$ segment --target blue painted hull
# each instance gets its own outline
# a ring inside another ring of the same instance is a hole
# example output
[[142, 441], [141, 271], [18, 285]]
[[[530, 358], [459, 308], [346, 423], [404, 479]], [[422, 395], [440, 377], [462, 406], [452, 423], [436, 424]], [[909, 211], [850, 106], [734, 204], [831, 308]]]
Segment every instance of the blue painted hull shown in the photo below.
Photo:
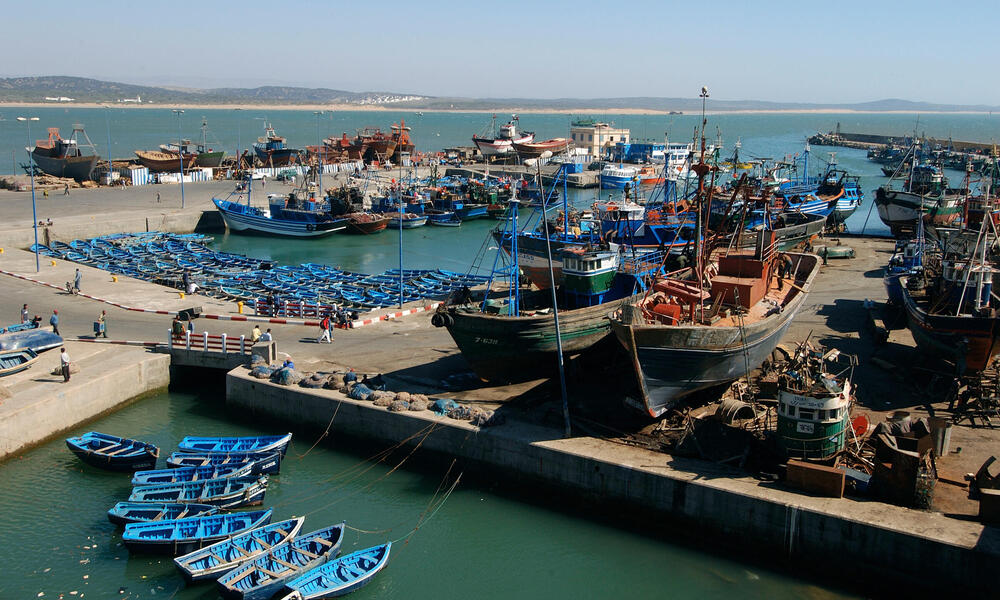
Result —
[[257, 558], [265, 553], [272, 547], [289, 541], [297, 535], [305, 519], [303, 516], [268, 525], [214, 544], [186, 555], [175, 558], [174, 562], [188, 583], [213, 580], [238, 567]]
[[229, 537], [249, 531], [270, 523], [272, 510], [197, 517], [150, 523], [138, 523], [127, 525], [122, 535], [122, 540], [129, 552], [165, 554], [176, 556], [186, 554]]
[[287, 594], [298, 593], [302, 600], [316, 600], [344, 596], [365, 586], [388, 564], [391, 542], [383, 545], [358, 551], [322, 565], [288, 582], [282, 593]]
[[270, 235], [292, 237], [318, 237], [328, 235], [345, 229], [347, 225], [347, 219], [317, 220], [313, 222], [288, 220], [271, 218], [258, 211], [247, 211], [245, 206], [218, 199], [212, 199], [230, 231], [242, 232], [246, 231]]
[[243, 464], [250, 462], [254, 463], [253, 474], [274, 474], [280, 472], [282, 454], [276, 452], [246, 453], [198, 453], [176, 452], [168, 457], [166, 463], [169, 468], [204, 466], [219, 466]]
[[69, 449], [84, 462], [90, 465], [107, 470], [118, 471], [133, 471], [154, 468], [159, 451], [156, 446], [139, 441], [95, 432], [88, 432], [79, 437], [67, 438], [66, 443]]
[[277, 452], [284, 456], [286, 449], [292, 438], [292, 433], [274, 436], [220, 437], [206, 437], [186, 436], [178, 445], [178, 450], [182, 452], [203, 453], [268, 452]]
[[63, 338], [49, 330], [45, 329], [32, 329], [0, 335], [0, 351], [8, 351], [28, 349], [32, 350], [37, 353], [62, 346], [63, 342]]
[[221, 510], [217, 506], [189, 503], [153, 503], [119, 502], [107, 512], [108, 520], [114, 524], [123, 525], [145, 522], [164, 521], [196, 516], [206, 516], [216, 514]]

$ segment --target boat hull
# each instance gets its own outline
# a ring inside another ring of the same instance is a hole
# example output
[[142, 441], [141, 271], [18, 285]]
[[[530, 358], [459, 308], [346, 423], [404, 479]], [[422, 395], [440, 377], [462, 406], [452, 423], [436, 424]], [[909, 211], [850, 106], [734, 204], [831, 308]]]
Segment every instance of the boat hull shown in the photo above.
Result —
[[225, 151], [215, 151], [211, 152], [203, 152], [198, 154], [196, 158], [195, 165], [199, 167], [204, 167], [215, 168], [221, 166], [223, 160], [225, 156]]
[[235, 232], [249, 232], [272, 236], [307, 238], [320, 237], [344, 230], [347, 226], [346, 220], [340, 219], [313, 223], [301, 221], [293, 221], [274, 219], [267, 216], [244, 213], [233, 209], [217, 199], [212, 199], [221, 214], [228, 229]]
[[[127, 525], [122, 537], [122, 542], [131, 553], [145, 553], [177, 556], [187, 554], [230, 537], [247, 532], [270, 523], [272, 510], [224, 515], [214, 515], [154, 523], [139, 523]], [[184, 528], [195, 531], [205, 529], [199, 523], [222, 523], [210, 529], [217, 532], [197, 537], [156, 537], [172, 535], [185, 522]]]
[[959, 370], [981, 371], [990, 365], [1000, 350], [998, 346], [998, 336], [1000, 329], [997, 318], [963, 315], [959, 316], [939, 314], [929, 314], [920, 307], [906, 288], [905, 277], [898, 277], [898, 281], [906, 315], [907, 326], [918, 348], [924, 352], [944, 360], [958, 364], [964, 362], [964, 368]]
[[258, 159], [264, 166], [273, 167], [279, 167], [288, 166], [297, 163], [300, 151], [297, 149], [286, 148], [269, 150], [255, 146], [254, 150]]
[[112, 523], [123, 526], [132, 523], [151, 522], [197, 516], [205, 516], [219, 513], [219, 507], [204, 504], [186, 503], [152, 503], [118, 502], [107, 514], [108, 520]]
[[[140, 163], [152, 172], [171, 172], [176, 173], [181, 171], [181, 160], [177, 154], [173, 154], [162, 152], [156, 152], [136, 151], [135, 153]], [[184, 170], [188, 170], [193, 167], [198, 155], [191, 154], [183, 156]]]
[[797, 278], [803, 291], [790, 300], [781, 312], [744, 327], [719, 327], [692, 325], [663, 326], [627, 323], [625, 318], [611, 318], [611, 330], [632, 359], [641, 397], [638, 401], [628, 401], [630, 405], [654, 418], [660, 417], [688, 396], [696, 392], [733, 381], [746, 374], [748, 364], [751, 369], [760, 365], [777, 346], [804, 302], [818, 268], [816, 255], [797, 255], [810, 262], [804, 265], [806, 276]]
[[37, 353], [47, 350], [59, 347], [63, 344], [63, 338], [46, 329], [32, 329], [0, 335], [0, 350], [5, 352], [25, 349], [29, 349]]
[[279, 472], [282, 455], [277, 452], [255, 453], [209, 454], [178, 452], [170, 455], [165, 463], [171, 468], [197, 466], [220, 466], [240, 464], [250, 461], [254, 463], [253, 474], [274, 474]]
[[46, 156], [32, 151], [32, 160], [44, 173], [58, 177], [71, 178], [78, 182], [90, 180], [94, 168], [100, 157], [94, 155], [60, 158]]
[[[556, 369], [557, 342], [553, 314], [514, 317], [485, 314], [479, 311], [477, 306], [465, 307], [452, 307], [436, 316], [435, 323], [440, 319], [473, 370], [484, 381], [499, 384], [507, 384], [552, 376]], [[559, 317], [563, 354], [569, 356], [583, 353], [608, 336], [611, 329], [607, 314], [620, 303], [637, 300], [637, 295], [628, 299], [606, 304], [570, 310], [560, 310]]]
[[897, 236], [916, 230], [916, 222], [919, 216], [923, 213], [925, 222], [932, 225], [948, 225], [954, 222], [961, 214], [961, 207], [958, 203], [957, 198], [921, 196], [917, 194], [883, 188], [879, 188], [876, 194], [875, 203], [880, 219]]

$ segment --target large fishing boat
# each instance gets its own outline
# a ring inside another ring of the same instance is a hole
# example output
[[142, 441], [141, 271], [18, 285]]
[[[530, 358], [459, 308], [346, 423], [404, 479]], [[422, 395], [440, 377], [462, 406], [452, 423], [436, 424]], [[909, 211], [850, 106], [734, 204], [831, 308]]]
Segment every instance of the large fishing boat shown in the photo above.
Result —
[[894, 189], [891, 182], [877, 189], [875, 203], [880, 218], [890, 229], [894, 235], [898, 236], [915, 231], [917, 219], [922, 217], [928, 225], [950, 225], [960, 216], [964, 194], [948, 188], [948, 181], [939, 168], [933, 165], [924, 164], [912, 166], [908, 180], [904, 181], [901, 189]]
[[[44, 172], [52, 176], [71, 178], [79, 182], [90, 179], [95, 165], [100, 158], [96, 153], [94, 146], [85, 132], [82, 124], [74, 124], [70, 139], [64, 139], [60, 137], [58, 128], [48, 128], [48, 140], [37, 140], [34, 148], [31, 152], [34, 163]], [[81, 143], [80, 136], [87, 141], [85, 145]], [[89, 149], [89, 153], [84, 152], [84, 148]]]
[[988, 232], [989, 220], [983, 221], [978, 232], [969, 230], [942, 236], [943, 251], [939, 253], [922, 252], [922, 269], [914, 269], [898, 278], [909, 329], [919, 349], [929, 354], [954, 363], [960, 375], [967, 370], [978, 371], [988, 368], [999, 351], [1000, 323], [997, 311], [1000, 306], [992, 289], [994, 279], [1000, 271], [994, 265], [997, 237]]
[[[440, 307], [432, 318], [432, 325], [446, 328], [467, 361], [479, 377], [492, 383], [510, 383], [548, 376], [556, 371], [557, 338], [552, 303], [552, 290], [526, 291], [509, 280], [505, 296], [490, 298], [488, 285], [487, 298], [481, 302]], [[557, 298], [562, 352], [568, 356], [577, 355], [589, 349], [609, 335], [608, 307], [622, 302], [635, 300], [644, 289], [644, 277], [656, 272], [662, 263], [663, 254], [644, 255], [636, 260], [620, 252], [604, 250], [585, 250], [581, 248], [560, 251], [562, 267], [555, 293]], [[519, 273], [516, 258], [506, 272]]]
[[401, 119], [399, 124], [393, 124], [390, 126], [392, 139], [395, 143], [395, 151], [391, 159], [397, 163], [401, 162], [401, 155], [404, 153], [411, 155], [414, 153], [415, 147], [410, 138], [409, 132], [411, 131], [411, 128], [405, 125], [405, 121]]
[[253, 145], [254, 151], [259, 161], [266, 167], [279, 167], [297, 163], [300, 157], [301, 150], [287, 147], [285, 138], [277, 135], [270, 123], [265, 123], [265, 136], [258, 138], [258, 142]]
[[[251, 186], [242, 184], [226, 199], [213, 198], [213, 202], [222, 215], [227, 227], [231, 231], [295, 237], [319, 237], [343, 230], [348, 226], [348, 219], [343, 216], [336, 216], [332, 214], [326, 202], [317, 202], [314, 192], [297, 193], [293, 192], [286, 196], [274, 194], [268, 196], [268, 208], [262, 208], [251, 205]], [[246, 203], [241, 202], [246, 191]]]
[[395, 153], [397, 142], [393, 136], [384, 134], [379, 128], [368, 127], [358, 131], [348, 150], [350, 158], [359, 158], [369, 162], [375, 161], [384, 162], [390, 159]]
[[225, 156], [225, 150], [216, 151], [208, 146], [207, 137], [207, 120], [203, 119], [201, 127], [202, 138], [201, 143], [195, 145], [194, 150], [190, 149], [192, 145], [191, 140], [182, 140], [179, 147], [176, 143], [162, 144], [160, 146], [161, 151], [176, 155], [180, 152], [186, 156], [195, 154], [194, 165], [200, 167], [210, 167], [214, 168], [220, 166]]
[[[838, 350], [825, 351], [806, 342], [799, 345], [786, 368], [781, 373], [778, 380], [777, 435], [779, 444], [789, 457], [821, 461], [831, 458], [843, 450], [847, 442], [847, 433], [850, 421], [850, 410], [854, 399], [851, 378], [855, 358], [842, 355]], [[839, 367], [840, 374], [829, 373], [827, 364], [836, 361], [843, 356], [851, 359], [848, 368]]]
[[628, 185], [635, 185], [639, 178], [639, 167], [610, 164], [603, 167], [600, 173], [600, 185], [601, 189], [621, 189]]
[[818, 270], [818, 257], [810, 254], [779, 253], [774, 246], [773, 232], [759, 232], [757, 248], [728, 251], [706, 265], [703, 276], [699, 276], [695, 267], [657, 281], [653, 286], [654, 293], [611, 313], [611, 329], [631, 357], [637, 378], [639, 399], [630, 399], [630, 405], [655, 418], [661, 416], [690, 394], [735, 380], [761, 364], [774, 349], [803, 304]]
[[186, 150], [187, 147], [182, 145], [185, 150], [180, 156], [176, 151], [171, 152], [167, 151], [150, 151], [136, 150], [135, 153], [140, 163], [152, 172], [180, 172], [182, 161], [184, 170], [191, 169], [195, 164], [198, 158], [197, 154]]
[[496, 114], [492, 118], [492, 123], [488, 131], [481, 135], [473, 135], [472, 140], [483, 155], [488, 158], [492, 156], [507, 154], [514, 151], [513, 143], [528, 144], [534, 140], [534, 132], [518, 131], [519, 119], [518, 115], [512, 115], [512, 119], [497, 130], [496, 123]]

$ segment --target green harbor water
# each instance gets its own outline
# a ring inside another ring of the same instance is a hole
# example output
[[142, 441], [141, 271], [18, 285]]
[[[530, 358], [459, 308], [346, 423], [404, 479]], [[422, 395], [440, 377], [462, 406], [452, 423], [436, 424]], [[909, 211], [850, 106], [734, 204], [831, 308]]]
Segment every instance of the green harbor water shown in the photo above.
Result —
[[[371, 583], [351, 597], [417, 600], [536, 598], [556, 599], [609, 598], [840, 598], [848, 596], [765, 566], [748, 556], [709, 552], [669, 540], [672, 535], [648, 536], [631, 528], [605, 524], [601, 514], [584, 514], [543, 503], [529, 490], [498, 489], [471, 477], [463, 479], [441, 508], [404, 542], [394, 543], [390, 565]], [[150, 598], [215, 599], [215, 585], [203, 584], [187, 588], [169, 558], [151, 555], [130, 556], [120, 541], [120, 531], [105, 518], [106, 510], [129, 494], [129, 475], [92, 469], [79, 461], [58, 438], [0, 464], [0, 527], [4, 542], [0, 547], [0, 598]], [[343, 553], [407, 536], [427, 511], [448, 469], [413, 459], [394, 470], [409, 452], [396, 452], [384, 463], [367, 460], [385, 447], [359, 447], [349, 442], [313, 445], [316, 437], [298, 433], [278, 475], [272, 477], [263, 507], [274, 509], [274, 521], [305, 514], [304, 532], [345, 520], [351, 528], [345, 538]], [[161, 463], [184, 435], [244, 435], [276, 432], [267, 425], [231, 419], [215, 393], [200, 398], [188, 393], [174, 392], [147, 398], [74, 431], [74, 435], [89, 430], [112, 432], [153, 442], [161, 447]]]

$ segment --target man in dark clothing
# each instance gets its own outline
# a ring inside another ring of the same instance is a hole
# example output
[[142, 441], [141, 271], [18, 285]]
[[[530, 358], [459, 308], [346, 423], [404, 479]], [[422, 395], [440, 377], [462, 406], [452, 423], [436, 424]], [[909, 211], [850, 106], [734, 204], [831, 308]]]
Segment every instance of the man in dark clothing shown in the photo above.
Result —
[[60, 358], [61, 373], [64, 378], [64, 383], [70, 381], [70, 361], [68, 353], [66, 351], [65, 347], [61, 347]]
[[182, 281], [185, 292], [188, 290], [191, 282], [190, 277], [189, 271], [185, 270], [182, 276]]
[[64, 184], [64, 195], [70, 195], [69, 188], [68, 184]]

